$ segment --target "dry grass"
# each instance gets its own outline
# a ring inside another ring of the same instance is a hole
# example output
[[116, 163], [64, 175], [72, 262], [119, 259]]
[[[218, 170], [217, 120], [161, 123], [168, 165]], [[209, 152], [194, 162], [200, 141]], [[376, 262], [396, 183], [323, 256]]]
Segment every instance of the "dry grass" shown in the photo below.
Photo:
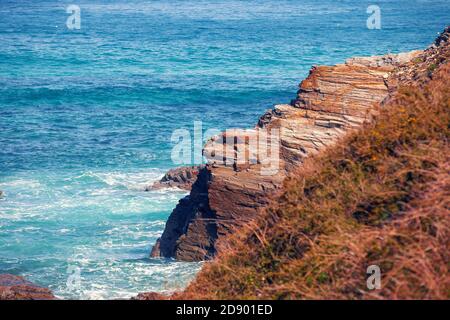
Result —
[[[450, 154], [449, 142], [450, 110], [450, 64], [443, 64], [434, 71], [433, 79], [426, 84], [401, 88], [393, 99], [382, 109], [374, 122], [347, 136], [338, 145], [307, 161], [294, 177], [287, 180], [282, 193], [258, 220], [233, 236], [214, 261], [206, 265], [192, 284], [183, 292], [172, 296], [178, 299], [444, 299], [450, 298], [449, 260]], [[366, 287], [366, 267], [373, 264], [381, 266], [382, 275], [382, 290], [369, 291]]]

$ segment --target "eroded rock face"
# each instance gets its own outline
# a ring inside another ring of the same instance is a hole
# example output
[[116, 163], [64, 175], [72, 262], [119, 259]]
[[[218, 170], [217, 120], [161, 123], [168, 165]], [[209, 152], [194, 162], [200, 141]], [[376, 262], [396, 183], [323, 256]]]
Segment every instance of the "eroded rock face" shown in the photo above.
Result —
[[189, 166], [185, 167], [175, 168], [170, 170], [158, 181], [153, 184], [146, 187], [146, 191], [157, 190], [167, 188], [178, 188], [186, 190], [191, 190], [192, 186], [196, 180], [199, 172], [204, 166]]
[[26, 280], [22, 277], [9, 274], [0, 274], [0, 300], [52, 300], [56, 299], [55, 297], [49, 289], [38, 286]]
[[247, 130], [237, 129], [230, 130], [209, 140], [204, 147], [204, 154], [208, 160], [208, 166], [202, 170], [188, 197], [182, 199], [171, 215], [161, 238], [152, 250], [152, 256], [174, 257], [180, 260], [206, 260], [214, 256], [218, 245], [234, 228], [250, 221], [268, 204], [270, 198], [280, 188], [285, 177], [303, 162], [304, 158], [334, 143], [348, 131], [359, 126], [371, 117], [377, 104], [388, 96], [388, 79], [394, 69], [419, 56], [421, 52], [417, 51], [411, 53], [378, 57], [349, 59], [344, 65], [312, 67], [308, 77], [301, 83], [296, 99], [289, 105], [277, 105], [262, 116], [255, 128]]

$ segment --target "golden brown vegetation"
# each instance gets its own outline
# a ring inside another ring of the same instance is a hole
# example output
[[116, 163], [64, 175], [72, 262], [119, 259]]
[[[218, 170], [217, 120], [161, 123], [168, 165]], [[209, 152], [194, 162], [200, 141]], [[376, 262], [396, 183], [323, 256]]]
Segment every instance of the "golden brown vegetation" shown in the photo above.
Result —
[[[450, 203], [450, 150], [449, 146], [450, 106], [450, 64], [442, 64], [434, 70], [433, 77], [427, 84], [404, 87], [381, 109], [375, 121], [350, 134], [335, 146], [315, 157], [308, 159], [295, 175], [286, 180], [283, 191], [270, 207], [250, 226], [234, 235], [213, 262], [206, 264], [194, 282], [182, 293], [177, 294], [172, 298], [195, 299], [410, 299], [450, 299], [449, 257]], [[382, 274], [382, 286], [380, 290], [369, 291], [366, 286], [366, 270], [368, 265], [380, 265]]]

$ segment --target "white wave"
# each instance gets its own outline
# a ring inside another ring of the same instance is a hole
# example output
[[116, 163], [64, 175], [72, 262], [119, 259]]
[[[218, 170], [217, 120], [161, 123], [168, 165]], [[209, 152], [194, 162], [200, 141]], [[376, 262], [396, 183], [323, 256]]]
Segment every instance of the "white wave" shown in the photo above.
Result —
[[25, 187], [29, 189], [34, 188], [39, 188], [42, 186], [40, 182], [41, 181], [35, 180], [26, 179], [22, 179], [18, 178], [20, 179], [0, 183], [0, 188], [20, 188]]
[[59, 229], [58, 232], [58, 233], [62, 234], [66, 234], [74, 231], [74, 229], [61, 228], [63, 229]]
[[120, 172], [116, 171], [108, 172], [98, 172], [88, 171], [78, 176], [74, 177], [74, 179], [93, 178], [111, 187], [124, 187], [129, 190], [140, 191], [144, 190], [146, 186], [160, 179], [164, 174], [164, 170], [152, 168], [145, 171], [133, 172]]
[[71, 291], [62, 283], [57, 287], [54, 288], [56, 295], [63, 298], [70, 298], [94, 300], [113, 299], [128, 299], [135, 296], [140, 292], [156, 291], [163, 293], [169, 293], [184, 288], [192, 279], [202, 265], [202, 263], [190, 263], [170, 261], [164, 263], [147, 261], [116, 261], [109, 259], [90, 261], [89, 265], [80, 265], [81, 269], [81, 281], [80, 286]]

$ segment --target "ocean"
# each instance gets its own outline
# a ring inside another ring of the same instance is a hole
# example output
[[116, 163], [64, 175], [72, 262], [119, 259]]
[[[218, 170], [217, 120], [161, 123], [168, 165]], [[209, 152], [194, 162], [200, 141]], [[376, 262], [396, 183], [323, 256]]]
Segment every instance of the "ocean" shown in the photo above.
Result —
[[[12, 273], [49, 288], [61, 299], [124, 299], [145, 291], [169, 292], [181, 289], [195, 276], [202, 264], [149, 258], [151, 246], [161, 234], [170, 212], [187, 192], [173, 189], [145, 192], [145, 186], [160, 178], [166, 170], [176, 166], [171, 157], [173, 132], [179, 128], [193, 131], [194, 121], [201, 121], [204, 131], [211, 128], [252, 127], [263, 112], [278, 103], [287, 103], [295, 97], [299, 82], [306, 77], [312, 65], [341, 63], [348, 57], [393, 53], [426, 48], [450, 21], [449, 1], [393, 1], [269, 0], [250, 1], [216, 0], [184, 0], [128, 1], [122, 0], [20, 1], [0, 0], [0, 188], [4, 193], [0, 200], [0, 273]], [[375, 3], [380, 9], [381, 29], [369, 29], [367, 8]], [[69, 28], [66, 22], [71, 13], [66, 10], [71, 4], [79, 7], [79, 28]]]

